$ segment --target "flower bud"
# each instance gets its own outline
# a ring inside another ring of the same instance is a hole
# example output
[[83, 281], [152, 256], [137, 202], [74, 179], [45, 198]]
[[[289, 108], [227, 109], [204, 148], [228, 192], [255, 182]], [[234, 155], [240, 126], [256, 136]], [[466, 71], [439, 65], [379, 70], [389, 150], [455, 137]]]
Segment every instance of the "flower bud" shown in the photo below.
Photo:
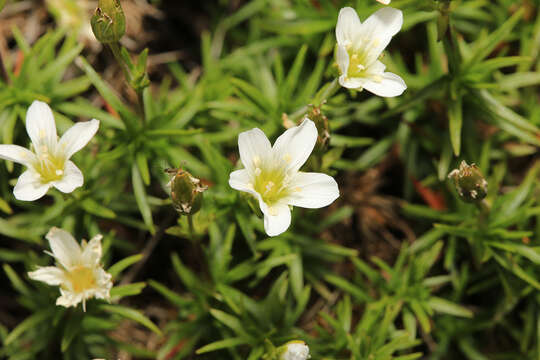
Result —
[[309, 352], [309, 348], [304, 341], [296, 340], [289, 342], [282, 346], [277, 349], [279, 356], [279, 360], [305, 360], [310, 358]]
[[456, 189], [462, 200], [466, 202], [479, 202], [486, 197], [488, 184], [482, 175], [480, 169], [474, 164], [469, 165], [463, 160], [460, 165], [459, 170], [455, 169], [449, 173], [448, 178], [453, 178]]
[[180, 169], [166, 169], [168, 173], [173, 174], [173, 177], [170, 182], [171, 190], [171, 195], [173, 206], [180, 215], [192, 215], [200, 210], [202, 203], [203, 193], [207, 188], [207, 186], [201, 184], [200, 180], [194, 177], [187, 171]]
[[97, 9], [91, 19], [91, 26], [95, 36], [101, 43], [109, 43], [118, 42], [125, 32], [125, 17], [122, 9], [119, 0], [99, 0]]
[[320, 106], [311, 106], [311, 108], [307, 115], [307, 117], [315, 123], [318, 132], [318, 136], [316, 144], [316, 147], [321, 150], [326, 149], [329, 143], [330, 139], [330, 135], [328, 119], [321, 111]]

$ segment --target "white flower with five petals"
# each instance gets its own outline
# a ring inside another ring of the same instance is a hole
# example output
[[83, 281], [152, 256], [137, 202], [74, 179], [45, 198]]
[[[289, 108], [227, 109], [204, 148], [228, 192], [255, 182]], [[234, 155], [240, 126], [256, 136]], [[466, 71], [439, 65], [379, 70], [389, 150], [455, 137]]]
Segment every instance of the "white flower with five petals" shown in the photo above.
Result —
[[385, 65], [378, 59], [392, 38], [401, 28], [403, 23], [402, 11], [388, 7], [382, 8], [370, 16], [365, 22], [361, 23], [355, 10], [349, 7], [345, 7], [340, 10], [336, 28], [337, 49], [336, 54], [337, 62], [340, 72], [339, 83], [344, 87], [354, 89], [365, 89], [379, 96], [390, 97], [401, 95], [407, 87], [402, 78], [395, 74], [385, 71]]
[[109, 300], [112, 286], [112, 276], [104, 270], [100, 263], [102, 254], [101, 240], [103, 236], [99, 235], [92, 238], [88, 243], [83, 240], [81, 247], [70, 233], [58, 228], [52, 228], [46, 236], [52, 252], [48, 254], [54, 257], [57, 262], [56, 266], [39, 267], [36, 271], [27, 273], [31, 279], [44, 282], [50, 285], [60, 286], [61, 296], [57, 299], [56, 304], [65, 307], [76, 306], [82, 301], [84, 310], [86, 310], [86, 300], [92, 298], [104, 299]]
[[72, 155], [84, 147], [98, 131], [99, 121], [94, 119], [86, 122], [79, 122], [66, 131], [62, 137], [58, 139], [53, 113], [46, 103], [39, 101], [34, 101], [28, 109], [26, 117], [26, 130], [32, 142], [33, 151], [17, 145], [0, 145], [0, 158], [25, 165], [28, 169], [21, 174], [14, 189], [14, 195], [18, 200], [31, 201], [36, 200], [45, 195], [48, 189], [52, 186], [65, 193], [70, 193], [83, 184], [83, 174], [70, 159]]
[[251, 194], [258, 200], [260, 208], [264, 215], [264, 226], [266, 233], [270, 236], [276, 236], [286, 231], [291, 222], [291, 213], [289, 205], [307, 208], [319, 208], [331, 204], [339, 195], [337, 183], [332, 177], [322, 173], [304, 172], [298, 171], [310, 155], [316, 142], [318, 134], [315, 124], [310, 120], [306, 118], [301, 125], [286, 130], [276, 141], [272, 147], [264, 132], [257, 128], [241, 133], [238, 142], [241, 161], [245, 168], [231, 173], [229, 183], [232, 188]]

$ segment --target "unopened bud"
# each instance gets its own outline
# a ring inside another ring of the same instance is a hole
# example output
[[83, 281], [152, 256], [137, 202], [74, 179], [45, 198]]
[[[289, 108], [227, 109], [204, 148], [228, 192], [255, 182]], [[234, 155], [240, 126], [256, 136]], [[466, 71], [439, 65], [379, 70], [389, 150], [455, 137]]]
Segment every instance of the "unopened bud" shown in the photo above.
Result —
[[295, 340], [289, 342], [282, 346], [277, 349], [277, 353], [279, 354], [278, 360], [305, 360], [310, 358], [309, 352], [309, 348], [304, 341]]
[[119, 0], [99, 0], [97, 9], [91, 19], [91, 26], [95, 36], [101, 43], [109, 43], [118, 42], [125, 32], [125, 17], [121, 6]]
[[318, 149], [322, 150], [326, 149], [330, 141], [330, 132], [328, 119], [321, 111], [320, 106], [311, 106], [311, 108], [307, 115], [308, 118], [314, 122], [318, 131], [318, 136], [317, 140], [316, 145]]
[[463, 160], [460, 165], [459, 169], [455, 169], [449, 173], [448, 177], [453, 179], [456, 189], [462, 200], [469, 202], [479, 202], [486, 197], [488, 184], [484, 178], [479, 168], [474, 164], [469, 165]]
[[207, 188], [207, 186], [201, 184], [200, 180], [194, 177], [187, 171], [180, 169], [167, 169], [166, 171], [174, 177], [170, 180], [172, 204], [176, 211], [181, 215], [192, 215], [200, 210], [202, 203], [203, 193]]

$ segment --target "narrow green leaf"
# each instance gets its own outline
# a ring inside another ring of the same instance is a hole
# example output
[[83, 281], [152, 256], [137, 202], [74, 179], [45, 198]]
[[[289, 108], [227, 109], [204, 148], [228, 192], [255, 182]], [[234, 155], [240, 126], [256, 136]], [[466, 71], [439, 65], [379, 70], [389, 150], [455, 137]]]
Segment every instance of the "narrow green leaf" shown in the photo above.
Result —
[[189, 301], [184, 299], [179, 295], [168, 288], [164, 285], [154, 280], [149, 279], [151, 280], [148, 280], [148, 284], [173, 304], [176, 305], [181, 308], [189, 304]]
[[524, 12], [524, 8], [522, 7], [517, 11], [503, 24], [497, 28], [497, 30], [492, 33], [485, 38], [479, 41], [475, 49], [468, 62], [468, 65], [472, 65], [477, 63], [482, 60], [490, 54], [493, 50], [506, 36], [510, 34], [515, 25], [519, 22]]
[[246, 335], [242, 322], [236, 317], [217, 309], [210, 309], [210, 314], [222, 323], [231, 329], [237, 334], [242, 336]]
[[140, 151], [136, 154], [136, 161], [139, 172], [140, 173], [144, 183], [147, 187], [150, 183], [150, 174], [148, 166], [147, 158], [146, 158], [145, 154]]
[[159, 328], [151, 321], [141, 313], [139, 311], [126, 307], [118, 305], [101, 304], [99, 307], [102, 310], [111, 314], [115, 314], [127, 319], [132, 320], [144, 326], [155, 333], [161, 336], [161, 332]]
[[11, 283], [16, 290], [23, 295], [27, 295], [28, 296], [30, 295], [30, 291], [28, 287], [26, 285], [20, 278], [10, 265], [6, 264], [3, 264], [3, 269]]
[[429, 298], [427, 303], [434, 311], [447, 314], [461, 317], [472, 318], [474, 314], [470, 310], [464, 307], [439, 297], [433, 296]]
[[135, 198], [143, 219], [151, 234], [155, 233], [151, 210], [147, 200], [147, 196], [144, 187], [137, 165], [135, 162], [132, 166], [132, 182]]
[[42, 310], [44, 311], [39, 311], [30, 316], [23, 321], [9, 333], [9, 335], [5, 338], [4, 343], [5, 346], [9, 345], [25, 332], [30, 329], [35, 327], [40, 323], [46, 321], [51, 315], [50, 311], [46, 310]]
[[89, 213], [99, 217], [111, 219], [117, 218], [115, 212], [104, 206], [100, 204], [92, 198], [88, 197], [88, 198], [84, 199], [80, 204], [83, 209]]
[[237, 337], [233, 338], [229, 338], [224, 340], [217, 341], [206, 345], [196, 350], [196, 354], [201, 354], [218, 350], [223, 349], [235, 347], [239, 345], [247, 344], [249, 342], [247, 338], [241, 337]]
[[113, 278], [116, 277], [123, 271], [128, 267], [141, 260], [143, 256], [142, 254], [136, 254], [138, 255], [133, 255], [123, 259], [119, 261], [110, 267], [107, 271], [107, 272], [113, 276]]
[[298, 84], [299, 80], [300, 72], [303, 66], [307, 52], [308, 46], [304, 44], [299, 50], [291, 68], [285, 79], [283, 87], [281, 90], [281, 94], [283, 99], [289, 99], [292, 95]]
[[136, 119], [136, 115], [128, 108], [127, 108], [109, 86], [109, 85], [104, 82], [99, 75], [86, 60], [82, 57], [78, 57], [76, 62], [79, 67], [83, 70], [90, 79], [103, 98], [117, 111], [124, 117], [132, 120]]
[[134, 296], [140, 294], [145, 287], [146, 287], [146, 283], [144, 282], [139, 282], [135, 283], [129, 284], [124, 285], [116, 286], [111, 289], [110, 294], [112, 298], [120, 299], [120, 298], [128, 296]]

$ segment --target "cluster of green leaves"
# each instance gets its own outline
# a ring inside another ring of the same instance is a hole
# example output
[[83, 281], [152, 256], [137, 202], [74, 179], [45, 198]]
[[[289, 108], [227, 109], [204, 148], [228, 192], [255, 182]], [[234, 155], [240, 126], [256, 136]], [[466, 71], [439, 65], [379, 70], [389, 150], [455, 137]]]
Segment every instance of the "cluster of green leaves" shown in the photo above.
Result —
[[[251, 0], [229, 16], [218, 15], [213, 31], [201, 36], [201, 69], [186, 70], [180, 63], [170, 63], [162, 82], [149, 85], [145, 67], [147, 52], [143, 51], [136, 61], [127, 51], [117, 49], [129, 72], [126, 80], [140, 95], [136, 103], [122, 98], [83, 55], [75, 39], [56, 29], [30, 46], [16, 29], [12, 34], [24, 58], [19, 64], [5, 63], [7, 77], [0, 80], [0, 133], [3, 143], [25, 144], [24, 111], [35, 98], [48, 102], [54, 111], [61, 134], [76, 117], [101, 119], [101, 127], [89, 150], [76, 154], [76, 161], [85, 175], [85, 186], [67, 197], [52, 191], [48, 199], [31, 204], [15, 201], [8, 181], [0, 182], [0, 240], [17, 239], [0, 247], [0, 255], [6, 275], [28, 317], [12, 330], [0, 323], [1, 354], [13, 359], [57, 357], [61, 351], [65, 358], [109, 357], [113, 348], [125, 350], [141, 358], [176, 359], [273, 359], [276, 348], [290, 340], [306, 340], [314, 359], [394, 360], [463, 358], [474, 360], [497, 358], [537, 359], [540, 352], [540, 269], [540, 166], [532, 164], [532, 155], [538, 152], [540, 115], [537, 98], [540, 17], [531, 18], [538, 8], [528, 2], [498, 1], [393, 0], [392, 5], [404, 11], [403, 31], [394, 38], [382, 62], [405, 79], [409, 89], [399, 98], [384, 99], [338, 88], [333, 54], [335, 43], [333, 30], [340, 7], [354, 6], [363, 20], [381, 6], [373, 0], [343, 1], [285, 1]], [[403, 165], [392, 171], [403, 174], [392, 190], [417, 237], [411, 245], [404, 242], [392, 261], [383, 261], [347, 236], [367, 241], [350, 223], [363, 206], [349, 200], [358, 189], [342, 186], [342, 199], [329, 210], [294, 209], [290, 230], [280, 236], [268, 238], [247, 197], [229, 189], [229, 173], [236, 168], [238, 133], [258, 126], [273, 140], [288, 122], [297, 122], [315, 106], [329, 118], [330, 145], [314, 153], [306, 168], [333, 174], [341, 185], [347, 173], [356, 176], [390, 158]], [[30, 282], [21, 274], [50, 260], [37, 252], [44, 247], [43, 236], [52, 225], [82, 236], [106, 232], [104, 263], [127, 257], [108, 269], [120, 282], [121, 270], [139, 260], [144, 243], [131, 241], [137, 237], [158, 243], [140, 275], [143, 281], [114, 287], [112, 305], [90, 300], [87, 312], [53, 306], [58, 289]], [[140, 349], [108, 336], [126, 317], [159, 334], [158, 328], [138, 311], [117, 303], [125, 296], [139, 295], [147, 283], [144, 296], [166, 300], [175, 313], [163, 329], [163, 344], [158, 350]], [[209, 184], [201, 210], [191, 220], [176, 217], [167, 195], [165, 168], [180, 165]], [[460, 162], [458, 156], [478, 164], [490, 186], [483, 208], [463, 203], [445, 177]], [[21, 169], [7, 162], [0, 166], [1, 179], [15, 178]], [[99, 95], [108, 112], [87, 100], [89, 91]]]

